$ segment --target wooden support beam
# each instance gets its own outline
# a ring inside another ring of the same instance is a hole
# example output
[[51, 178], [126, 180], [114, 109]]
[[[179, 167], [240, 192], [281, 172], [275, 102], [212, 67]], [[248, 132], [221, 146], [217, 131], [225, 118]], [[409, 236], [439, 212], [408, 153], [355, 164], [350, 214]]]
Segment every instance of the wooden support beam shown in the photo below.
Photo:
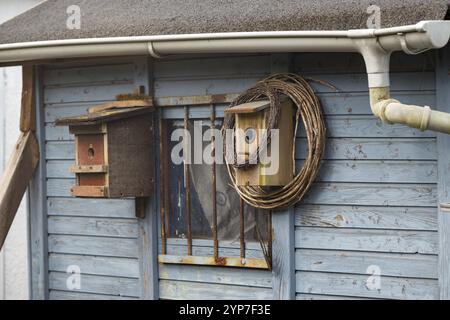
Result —
[[36, 129], [36, 118], [35, 99], [34, 70], [34, 66], [23, 66], [22, 71], [22, 95], [21, 106], [20, 127], [21, 132], [33, 131], [33, 133]]
[[12, 155], [6, 167], [6, 169], [0, 181], [0, 249], [1, 249], [20, 204], [23, 196], [32, 177], [39, 161], [39, 148], [38, 143], [33, 133], [30, 131], [20, 135]]

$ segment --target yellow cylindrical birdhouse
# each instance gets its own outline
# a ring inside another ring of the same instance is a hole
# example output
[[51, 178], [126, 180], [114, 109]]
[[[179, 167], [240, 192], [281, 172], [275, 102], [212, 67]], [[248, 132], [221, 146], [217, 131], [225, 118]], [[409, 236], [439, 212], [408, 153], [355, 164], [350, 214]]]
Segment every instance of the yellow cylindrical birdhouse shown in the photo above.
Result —
[[258, 152], [257, 163], [251, 163], [247, 166], [236, 168], [236, 181], [239, 186], [283, 186], [289, 183], [293, 178], [295, 165], [294, 167], [293, 151], [295, 111], [292, 103], [290, 99], [285, 99], [281, 104], [281, 111], [278, 124], [278, 128], [271, 130], [270, 138], [267, 143], [263, 136], [268, 134], [268, 128], [267, 126], [269, 114], [270, 101], [266, 100], [250, 102], [235, 106], [225, 110], [225, 113], [231, 114], [235, 114], [235, 158], [238, 163], [249, 162], [254, 154]]

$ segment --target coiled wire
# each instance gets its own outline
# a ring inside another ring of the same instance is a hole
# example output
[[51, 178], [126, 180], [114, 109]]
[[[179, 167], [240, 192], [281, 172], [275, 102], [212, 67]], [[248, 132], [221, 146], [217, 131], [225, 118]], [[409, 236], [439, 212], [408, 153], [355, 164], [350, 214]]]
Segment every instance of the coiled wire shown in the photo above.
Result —
[[[242, 199], [251, 206], [258, 208], [271, 210], [287, 208], [300, 201], [304, 196], [317, 176], [325, 149], [326, 137], [326, 128], [320, 102], [308, 82], [299, 75], [287, 73], [272, 75], [260, 81], [256, 85], [240, 95], [231, 103], [230, 107], [249, 102], [267, 99], [271, 102], [267, 126], [267, 134], [263, 136], [261, 146], [270, 139], [270, 130], [277, 128], [281, 109], [280, 96], [284, 95], [291, 99], [297, 108], [295, 129], [293, 137], [294, 145], [292, 157], [295, 164], [295, 140], [301, 117], [307, 135], [308, 149], [308, 154], [301, 169], [287, 185], [271, 190], [256, 186], [237, 186], [235, 170], [251, 165], [252, 161], [262, 150], [257, 150], [255, 154], [249, 156], [249, 160], [243, 164], [239, 164], [235, 161], [227, 164], [229, 174], [234, 187]], [[222, 132], [224, 151], [226, 156], [226, 135], [227, 129], [233, 129], [235, 125], [235, 115], [231, 113], [225, 115]]]

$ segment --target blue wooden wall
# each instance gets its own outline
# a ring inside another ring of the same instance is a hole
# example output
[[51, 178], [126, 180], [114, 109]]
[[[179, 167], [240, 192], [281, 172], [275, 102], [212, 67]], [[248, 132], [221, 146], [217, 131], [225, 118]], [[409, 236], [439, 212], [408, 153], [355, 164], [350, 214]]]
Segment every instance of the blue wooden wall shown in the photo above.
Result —
[[[48, 66], [42, 70], [43, 96], [45, 131], [45, 148], [47, 185], [48, 265], [48, 286], [50, 299], [135, 299], [141, 296], [139, 264], [140, 257], [138, 224], [134, 214], [134, 200], [103, 200], [70, 198], [70, 187], [74, 182], [74, 175], [67, 169], [74, 164], [74, 145], [73, 136], [69, 134], [67, 127], [55, 127], [53, 123], [57, 118], [85, 113], [89, 106], [115, 99], [115, 94], [131, 92], [138, 86], [147, 84], [146, 59], [134, 60], [129, 59], [118, 61], [105, 61], [93, 63]], [[81, 289], [73, 291], [68, 289], [66, 283], [69, 276], [66, 272], [70, 265], [80, 266], [81, 274]]]
[[[293, 70], [309, 78], [328, 82], [331, 86], [312, 82], [323, 104], [328, 130], [328, 138], [325, 159], [316, 183], [304, 201], [295, 208], [295, 274], [289, 275], [295, 280], [298, 299], [347, 298], [390, 298], [397, 299], [438, 298], [437, 263], [438, 242], [437, 225], [437, 162], [436, 135], [402, 127], [385, 125], [371, 115], [367, 93], [367, 81], [362, 59], [356, 54], [295, 54], [293, 58]], [[153, 89], [156, 97], [229, 93], [242, 92], [271, 71], [271, 55], [237, 56], [167, 59], [147, 63], [147, 58], [93, 61], [80, 64], [62, 64], [45, 66], [42, 71], [42, 106], [44, 110], [45, 134], [46, 184], [46, 225], [48, 229], [48, 289], [50, 299], [72, 298], [109, 299], [141, 297], [143, 255], [140, 243], [142, 233], [134, 216], [134, 202], [130, 200], [92, 200], [71, 198], [68, 192], [75, 179], [68, 169], [74, 162], [74, 143], [66, 128], [54, 127], [55, 118], [83, 113], [88, 106], [112, 100], [117, 93], [131, 92], [139, 85], [147, 86], [154, 80]], [[165, 299], [199, 298], [272, 299], [272, 275], [270, 271], [177, 265], [159, 265], [159, 297]], [[392, 58], [392, 95], [406, 103], [435, 105], [434, 55], [405, 56], [399, 53]], [[82, 273], [81, 290], [69, 291], [66, 286], [68, 265], [79, 265]], [[381, 287], [372, 291], [367, 283], [369, 266], [378, 266], [381, 272]], [[297, 161], [300, 166], [307, 150], [305, 135], [300, 131], [297, 141]], [[181, 240], [169, 240], [168, 253], [184, 253], [187, 245]], [[211, 243], [196, 239], [193, 251], [199, 254], [211, 252]], [[164, 111], [165, 118], [183, 118], [182, 108]], [[192, 107], [191, 116], [201, 118], [210, 114], [201, 107]], [[238, 243], [223, 243], [224, 249], [230, 255], [238, 253]], [[248, 255], [261, 256], [258, 245], [248, 244]], [[224, 106], [218, 106], [219, 117]]]
[[[328, 130], [328, 138], [325, 159], [317, 181], [304, 201], [296, 207], [295, 226], [296, 291], [298, 299], [371, 298], [403, 299], [426, 299], [439, 297], [437, 276], [438, 246], [437, 219], [437, 162], [436, 135], [431, 132], [422, 132], [399, 125], [384, 125], [371, 114], [367, 94], [367, 82], [362, 60], [358, 55], [338, 54], [333, 55], [317, 54], [302, 54], [295, 57], [295, 70], [305, 76], [329, 82], [338, 90], [322, 85], [314, 85], [323, 104]], [[435, 106], [434, 55], [407, 56], [402, 54], [395, 54], [392, 60], [391, 84], [392, 96], [406, 103]], [[379, 270], [381, 275], [379, 288], [366, 284], [371, 270]], [[298, 139], [298, 160], [304, 158], [305, 137], [301, 133]]]

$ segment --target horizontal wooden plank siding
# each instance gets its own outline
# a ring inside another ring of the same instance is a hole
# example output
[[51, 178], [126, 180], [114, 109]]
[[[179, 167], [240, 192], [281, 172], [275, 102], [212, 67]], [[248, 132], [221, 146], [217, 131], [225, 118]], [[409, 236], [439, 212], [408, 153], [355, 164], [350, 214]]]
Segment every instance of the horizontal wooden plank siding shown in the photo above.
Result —
[[130, 297], [125, 297], [114, 295], [107, 295], [87, 293], [76, 291], [51, 290], [49, 296], [50, 300], [138, 300], [138, 298]]
[[[48, 256], [50, 299], [99, 299], [103, 300], [128, 299], [137, 299], [141, 295], [139, 263], [139, 231], [138, 222], [135, 216], [135, 205], [133, 199], [120, 200], [116, 199], [96, 199], [74, 198], [70, 196], [70, 188], [75, 182], [75, 176], [68, 170], [75, 162], [75, 152], [74, 138], [69, 132], [67, 127], [58, 127], [54, 125], [55, 120], [62, 117], [84, 114], [91, 105], [114, 100], [117, 94], [133, 92], [139, 85], [143, 85], [139, 75], [148, 71], [140, 59], [107, 60], [52, 65], [43, 69], [43, 79], [45, 138], [47, 178], [47, 197], [49, 258]], [[75, 266], [81, 273], [81, 289], [69, 290], [66, 282]]]
[[198, 282], [191, 282], [167, 280], [160, 280], [160, 295], [161, 299], [165, 299], [184, 300], [188, 299], [197, 300], [206, 300], [204, 299], [217, 300], [267, 300], [272, 298], [272, 288], [259, 288], [244, 286], [227, 285]]
[[388, 277], [382, 276], [380, 280], [380, 285], [379, 289], [372, 289], [367, 284], [368, 275], [345, 274], [317, 272], [296, 272], [297, 289], [299, 292], [319, 294], [328, 294], [338, 296], [354, 296], [370, 298], [393, 299], [437, 299], [439, 296], [439, 291], [436, 279], [427, 279]]
[[[80, 274], [80, 284], [79, 288], [72, 290], [77, 292], [100, 294], [105, 294], [123, 297], [139, 297], [140, 290], [139, 289], [139, 280], [130, 278], [109, 277]], [[49, 280], [51, 289], [58, 290], [67, 290], [67, 280], [70, 274], [58, 272], [50, 272]]]
[[[437, 267], [438, 263], [437, 182], [438, 175], [436, 134], [428, 131], [422, 132], [400, 125], [385, 125], [371, 114], [368, 98], [363, 59], [356, 55], [336, 53], [331, 60], [326, 54], [297, 54], [295, 60], [297, 70], [310, 78], [328, 82], [336, 88], [336, 93], [329, 87], [314, 83], [323, 106], [327, 128], [327, 143], [324, 161], [315, 183], [301, 204], [296, 205], [295, 226], [295, 247], [297, 299], [305, 300], [330, 299], [438, 299]], [[435, 106], [434, 56], [428, 54], [413, 57], [394, 53], [391, 64], [392, 96], [406, 103]], [[297, 166], [301, 166], [307, 154], [306, 135], [300, 130], [297, 134], [296, 154]], [[377, 287], [372, 287], [370, 281], [377, 280]]]

